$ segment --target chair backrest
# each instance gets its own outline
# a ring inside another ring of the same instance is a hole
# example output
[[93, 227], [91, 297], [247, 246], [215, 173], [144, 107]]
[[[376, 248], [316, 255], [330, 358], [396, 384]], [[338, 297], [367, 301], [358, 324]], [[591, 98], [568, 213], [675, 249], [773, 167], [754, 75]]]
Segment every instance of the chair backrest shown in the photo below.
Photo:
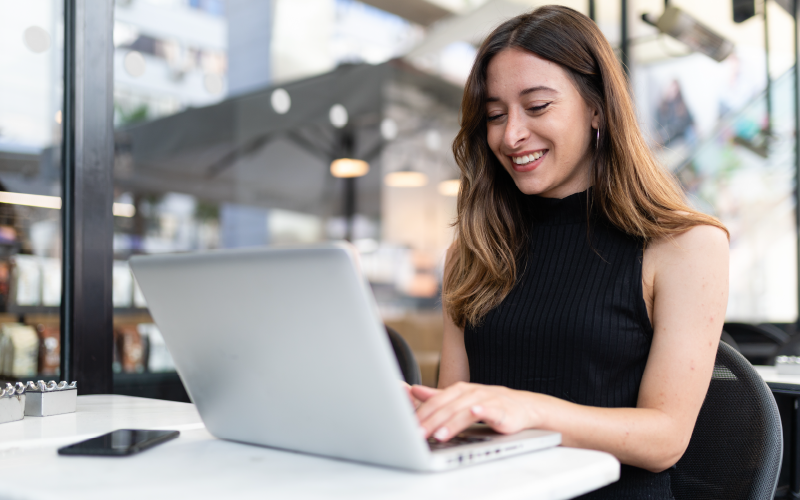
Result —
[[405, 380], [409, 385], [421, 384], [421, 372], [418, 364], [410, 347], [403, 337], [399, 333], [389, 326], [385, 326], [402, 373]]
[[690, 443], [684, 455], [670, 472], [673, 494], [676, 500], [705, 500], [720, 499], [765, 500], [773, 498], [780, 470], [783, 452], [783, 442], [781, 422], [775, 399], [766, 384], [745, 358], [724, 342], [720, 342], [713, 374], [709, 389], [698, 417]]
[[721, 336], [721, 341], [725, 342], [732, 347], [738, 352], [741, 352], [739, 347], [737, 343], [730, 334], [723, 330]]

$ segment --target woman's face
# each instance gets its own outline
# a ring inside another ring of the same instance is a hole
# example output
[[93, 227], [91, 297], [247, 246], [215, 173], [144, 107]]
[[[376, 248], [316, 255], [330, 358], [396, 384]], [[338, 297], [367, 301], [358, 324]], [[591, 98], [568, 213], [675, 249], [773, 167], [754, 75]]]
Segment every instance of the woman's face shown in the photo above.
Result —
[[487, 116], [488, 144], [500, 162], [523, 193], [555, 198], [562, 198], [587, 189], [590, 184], [589, 172], [592, 155], [592, 147], [599, 121], [596, 111], [588, 106], [568, 74], [561, 66], [519, 48], [508, 48], [494, 56], [487, 67]]

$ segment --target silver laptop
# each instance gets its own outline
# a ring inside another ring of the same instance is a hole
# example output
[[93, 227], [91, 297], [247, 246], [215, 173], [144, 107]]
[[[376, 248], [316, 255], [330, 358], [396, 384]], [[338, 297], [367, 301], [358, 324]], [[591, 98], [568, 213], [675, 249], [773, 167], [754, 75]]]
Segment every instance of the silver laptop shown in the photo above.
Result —
[[312, 247], [228, 250], [188, 254], [137, 256], [129, 262], [190, 396], [209, 432], [218, 438], [367, 463], [421, 471], [444, 470], [560, 445], [560, 433], [532, 429], [507, 437], [476, 425], [449, 443], [431, 444], [422, 437], [414, 409], [401, 385], [402, 376], [370, 289], [359, 271], [355, 252], [346, 243]]

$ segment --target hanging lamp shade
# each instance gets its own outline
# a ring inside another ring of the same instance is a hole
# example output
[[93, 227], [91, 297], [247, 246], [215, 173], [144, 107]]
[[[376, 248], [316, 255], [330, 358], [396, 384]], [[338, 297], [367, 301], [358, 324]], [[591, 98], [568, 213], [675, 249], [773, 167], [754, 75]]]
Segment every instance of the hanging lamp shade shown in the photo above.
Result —
[[438, 190], [441, 195], [450, 197], [454, 197], [458, 195], [460, 187], [460, 179], [451, 179], [440, 182], [438, 186]]
[[340, 178], [351, 178], [365, 176], [369, 171], [369, 164], [365, 161], [357, 159], [345, 158], [341, 158], [333, 161], [330, 167], [331, 174], [335, 177]]
[[428, 179], [424, 173], [408, 170], [402, 170], [387, 174], [384, 180], [385, 185], [391, 187], [421, 187], [427, 185]]

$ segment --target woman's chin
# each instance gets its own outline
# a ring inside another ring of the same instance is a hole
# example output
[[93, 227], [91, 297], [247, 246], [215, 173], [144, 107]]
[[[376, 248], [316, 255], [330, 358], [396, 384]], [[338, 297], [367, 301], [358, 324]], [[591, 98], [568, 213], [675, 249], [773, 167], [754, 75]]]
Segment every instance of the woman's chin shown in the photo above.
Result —
[[526, 178], [519, 178], [515, 177], [514, 180], [516, 185], [521, 192], [526, 195], [542, 195], [546, 196], [546, 193], [550, 190], [548, 186], [534, 179]]

